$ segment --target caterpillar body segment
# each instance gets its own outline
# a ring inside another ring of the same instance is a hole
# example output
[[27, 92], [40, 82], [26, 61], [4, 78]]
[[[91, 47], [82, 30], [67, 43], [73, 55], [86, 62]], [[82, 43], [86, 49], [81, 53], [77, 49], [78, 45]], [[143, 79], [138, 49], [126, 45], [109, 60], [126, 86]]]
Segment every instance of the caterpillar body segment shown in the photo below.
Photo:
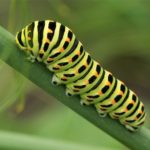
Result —
[[98, 102], [102, 101], [112, 90], [114, 86], [115, 82], [115, 78], [111, 75], [111, 73], [105, 70], [104, 69], [103, 74], [100, 79], [94, 87], [89, 91], [88, 92], [81, 95], [82, 100], [86, 105], [95, 104]]
[[88, 72], [83, 76], [74, 82], [72, 82], [66, 85], [66, 93], [69, 93], [66, 95], [73, 95], [80, 94], [80, 95], [89, 91], [90, 91], [91, 88], [95, 86], [100, 79], [101, 78], [102, 70], [98, 62], [94, 61], [93, 61], [91, 66]]
[[83, 76], [90, 68], [90, 67], [92, 64], [92, 60], [90, 56], [86, 51], [85, 53], [80, 61], [80, 62], [77, 63], [72, 67], [68, 69], [54, 74], [56, 81], [54, 81], [59, 83], [57, 84], [67, 84], [77, 80]]
[[71, 68], [73, 66], [82, 59], [84, 54], [85, 56], [85, 52], [83, 51], [83, 47], [81, 43], [77, 44], [74, 44], [78, 46], [74, 46], [74, 45], [72, 46], [70, 51], [67, 51], [69, 52], [65, 54], [62, 58], [55, 62], [49, 65], [47, 65], [47, 66], [49, 70], [54, 72], [58, 72]]
[[[129, 92], [128, 88], [119, 80], [117, 79], [116, 78], [115, 83], [112, 90], [102, 101], [95, 104], [95, 106], [98, 112], [99, 111], [109, 113], [113, 111], [114, 110], [119, 107], [120, 104], [122, 107], [122, 103], [124, 103], [128, 97], [129, 93]], [[114, 119], [116, 119], [112, 117], [114, 116], [110, 116]]]
[[131, 90], [121, 81], [117, 79], [109, 72], [102, 67], [101, 67], [99, 63], [92, 58], [89, 53], [85, 51], [83, 46], [81, 42], [77, 39], [74, 33], [67, 27], [58, 22], [51, 20], [46, 20], [42, 21], [35, 21], [28, 25], [16, 34], [16, 43], [20, 49], [24, 51], [32, 62], [37, 61], [45, 64], [46, 68], [53, 72], [54, 74], [52, 79], [52, 83], [58, 85], [63, 83], [66, 87], [66, 95], [70, 96], [75, 95], [79, 95], [81, 98], [81, 104], [88, 105], [94, 105], [98, 113], [101, 117], [105, 117], [107, 114], [112, 118], [120, 121], [128, 130], [132, 131], [136, 131], [139, 127], [143, 125], [146, 117], [146, 114], [144, 110], [144, 104], [140, 101], [135, 93]]

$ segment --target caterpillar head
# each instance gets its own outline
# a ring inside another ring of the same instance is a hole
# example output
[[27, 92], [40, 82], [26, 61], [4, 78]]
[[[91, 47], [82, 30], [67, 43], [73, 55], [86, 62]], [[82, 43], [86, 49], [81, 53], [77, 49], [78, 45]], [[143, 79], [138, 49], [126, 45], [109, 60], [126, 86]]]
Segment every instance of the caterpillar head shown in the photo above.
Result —
[[17, 31], [16, 38], [16, 43], [21, 50], [27, 50], [26, 38], [25, 37], [23, 31], [24, 33], [24, 29], [22, 30], [18, 32]]

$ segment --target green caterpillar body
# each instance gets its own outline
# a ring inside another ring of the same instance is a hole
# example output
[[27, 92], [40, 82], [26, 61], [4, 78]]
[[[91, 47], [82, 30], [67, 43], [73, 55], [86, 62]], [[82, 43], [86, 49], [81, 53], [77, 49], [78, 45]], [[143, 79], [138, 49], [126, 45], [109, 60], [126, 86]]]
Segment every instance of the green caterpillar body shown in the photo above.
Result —
[[51, 20], [46, 20], [44, 21], [35, 21], [24, 28], [16, 34], [16, 42], [20, 49], [25, 51], [29, 56], [32, 62], [36, 61], [43, 62], [50, 71], [54, 72], [52, 83], [57, 85], [61, 84], [65, 84], [66, 88], [66, 95], [69, 96], [76, 95], [80, 95], [81, 99], [81, 104], [89, 105], [93, 104], [100, 116], [104, 117], [107, 114], [109, 114], [111, 118], [119, 120], [128, 130], [133, 131], [137, 130], [144, 122], [146, 116], [143, 103], [139, 100], [136, 94], [127, 87], [124, 83], [117, 79], [109, 72], [101, 67], [99, 63], [92, 58], [91, 57], [88, 52], [85, 51], [81, 42], [77, 40], [77, 39], [71, 30], [67, 27], [58, 22]]

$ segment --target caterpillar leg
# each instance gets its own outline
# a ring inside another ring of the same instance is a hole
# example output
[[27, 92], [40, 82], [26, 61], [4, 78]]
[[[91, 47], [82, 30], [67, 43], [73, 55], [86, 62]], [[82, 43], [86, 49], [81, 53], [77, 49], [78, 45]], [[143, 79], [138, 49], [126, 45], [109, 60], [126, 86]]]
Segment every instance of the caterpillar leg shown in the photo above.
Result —
[[35, 57], [31, 55], [30, 55], [26, 57], [26, 60], [32, 63], [36, 62], [35, 61]]
[[80, 103], [82, 106], [89, 105], [89, 103], [85, 103], [87, 102], [83, 99], [82, 100], [81, 98]]
[[98, 111], [99, 116], [104, 118], [105, 117], [107, 116], [107, 113], [102, 111]]
[[100, 109], [98, 104], [99, 103], [95, 104], [96, 111], [97, 111], [100, 117], [104, 117], [103, 118], [107, 116], [107, 112], [102, 110], [101, 107]]
[[68, 97], [72, 96], [73, 96], [73, 95], [69, 89], [67, 87], [66, 92], [66, 96], [70, 96]]
[[135, 132], [138, 128], [137, 127], [133, 127], [129, 125], [125, 125], [125, 128], [131, 132]]
[[52, 78], [52, 83], [53, 85], [57, 85], [61, 84], [60, 80], [57, 78], [55, 74], [54, 74]]
[[96, 109], [100, 117], [104, 117], [103, 118], [107, 116], [107, 113], [103, 111], [100, 109]]

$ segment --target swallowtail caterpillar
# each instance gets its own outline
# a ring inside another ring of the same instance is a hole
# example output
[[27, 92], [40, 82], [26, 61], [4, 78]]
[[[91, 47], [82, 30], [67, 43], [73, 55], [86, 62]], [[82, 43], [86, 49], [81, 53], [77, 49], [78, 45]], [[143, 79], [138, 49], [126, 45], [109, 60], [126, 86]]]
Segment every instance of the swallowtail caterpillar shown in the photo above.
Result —
[[31, 62], [38, 61], [44, 63], [47, 68], [54, 73], [52, 80], [52, 83], [58, 85], [63, 83], [66, 87], [66, 95], [69, 96], [76, 95], [80, 95], [81, 99], [81, 104], [90, 105], [94, 105], [97, 111], [101, 117], [105, 117], [107, 113], [112, 118], [120, 121], [128, 130], [133, 131], [137, 130], [144, 123], [146, 115], [144, 110], [144, 106], [142, 102], [138, 99], [137, 95], [131, 90], [121, 81], [117, 79], [109, 72], [101, 67], [99, 63], [92, 58], [89, 53], [84, 50], [82, 43], [78, 40], [73, 32], [67, 27], [58, 22], [51, 20], [46, 20], [42, 21], [35, 21], [25, 27], [20, 31], [16, 35], [16, 42], [19, 48], [28, 54]]

